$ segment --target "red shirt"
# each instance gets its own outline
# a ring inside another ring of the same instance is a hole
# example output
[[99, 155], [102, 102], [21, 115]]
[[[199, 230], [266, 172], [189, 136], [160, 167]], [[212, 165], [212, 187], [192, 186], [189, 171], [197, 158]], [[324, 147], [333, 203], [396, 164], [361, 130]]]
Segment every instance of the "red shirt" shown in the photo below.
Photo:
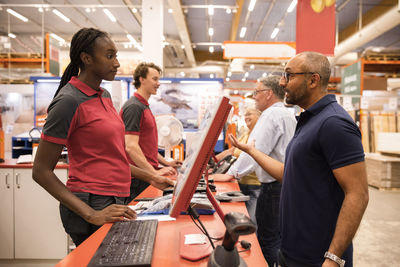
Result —
[[49, 105], [48, 114], [41, 138], [49, 142], [66, 145], [70, 164], [67, 186], [71, 192], [87, 192], [100, 195], [106, 195], [124, 197], [129, 196], [130, 188], [130, 170], [125, 151], [124, 130], [124, 125], [112, 103], [110, 94], [101, 88], [97, 91], [85, 84], [75, 77], [72, 77], [69, 83], [63, 87], [57, 96]]
[[[125, 125], [125, 130], [126, 134], [139, 135], [139, 145], [144, 155], [149, 163], [156, 169], [158, 169], [159, 162], [158, 161], [158, 141], [157, 128], [154, 116], [151, 111], [149, 107], [149, 103], [142, 96], [135, 92], [133, 97], [126, 101], [121, 110], [120, 115]], [[135, 164], [133, 163], [128, 154], [128, 159], [131, 164]]]

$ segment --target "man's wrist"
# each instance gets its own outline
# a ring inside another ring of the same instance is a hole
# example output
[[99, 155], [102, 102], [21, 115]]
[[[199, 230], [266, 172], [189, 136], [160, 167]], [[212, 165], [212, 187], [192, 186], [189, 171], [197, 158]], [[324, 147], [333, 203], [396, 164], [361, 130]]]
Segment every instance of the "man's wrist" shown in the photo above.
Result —
[[328, 251], [326, 253], [325, 251], [324, 258], [329, 259], [337, 263], [339, 267], [344, 267], [345, 263], [345, 260], [344, 260], [332, 253]]

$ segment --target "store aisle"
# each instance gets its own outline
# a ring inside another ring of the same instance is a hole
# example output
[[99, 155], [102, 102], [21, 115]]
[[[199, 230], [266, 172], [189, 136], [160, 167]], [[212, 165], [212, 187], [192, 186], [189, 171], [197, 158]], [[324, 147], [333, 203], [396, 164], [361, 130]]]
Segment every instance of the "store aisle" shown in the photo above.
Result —
[[380, 267], [399, 266], [400, 258], [400, 191], [381, 191], [370, 187], [369, 190], [370, 197], [369, 204], [366, 211], [357, 234], [354, 240], [354, 267]]

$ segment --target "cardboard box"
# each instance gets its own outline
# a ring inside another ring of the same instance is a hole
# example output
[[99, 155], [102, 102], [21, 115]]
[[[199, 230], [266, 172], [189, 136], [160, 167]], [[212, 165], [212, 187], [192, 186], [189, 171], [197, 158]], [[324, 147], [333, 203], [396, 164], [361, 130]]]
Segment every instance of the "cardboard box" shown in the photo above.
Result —
[[367, 172], [368, 184], [381, 189], [396, 188], [400, 188], [400, 157], [387, 156], [375, 153], [366, 153], [365, 159]]

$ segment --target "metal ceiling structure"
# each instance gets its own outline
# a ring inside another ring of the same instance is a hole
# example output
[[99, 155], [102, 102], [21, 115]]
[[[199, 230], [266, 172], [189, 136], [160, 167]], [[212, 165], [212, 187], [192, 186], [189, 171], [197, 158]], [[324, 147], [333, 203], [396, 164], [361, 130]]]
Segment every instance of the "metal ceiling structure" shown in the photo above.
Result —
[[[192, 77], [208, 77], [211, 73], [224, 79], [229, 71], [230, 60], [223, 59], [223, 41], [235, 41], [296, 42], [296, 12], [286, 11], [293, 0], [164, 0], [164, 61], [165, 75], [175, 77], [183, 71]], [[137, 51], [134, 47], [126, 45], [132, 42], [127, 37], [128, 33], [140, 43], [142, 26], [141, 17], [141, 2], [146, 0], [45, 0], [41, 1], [29, 0], [0, 0], [0, 35], [5, 36], [12, 32], [17, 38], [11, 38], [12, 50], [18, 52], [41, 52], [41, 43], [37, 36], [42, 36], [44, 31], [54, 33], [69, 42], [76, 31], [83, 27], [95, 27], [110, 33], [120, 50], [128, 50]], [[341, 64], [349, 53], [353, 53], [353, 60], [362, 53], [372, 49], [400, 49], [400, 25], [399, 0], [336, 0], [337, 22], [337, 47], [340, 51], [342, 60], [335, 58], [336, 64]], [[250, 72], [246, 79], [255, 80], [265, 72], [281, 69], [285, 62], [270, 60], [243, 60], [244, 71]], [[24, 22], [10, 13], [7, 9], [12, 9], [27, 18], [29, 22]], [[108, 9], [116, 18], [115, 22], [109, 20], [103, 10]], [[229, 79], [238, 80], [243, 78], [244, 73], [234, 73]], [[280, 29], [276, 37], [271, 38], [271, 33], [276, 26]], [[56, 9], [71, 21], [67, 22], [58, 16]], [[243, 27], [247, 28], [245, 34], [241, 35]]]

